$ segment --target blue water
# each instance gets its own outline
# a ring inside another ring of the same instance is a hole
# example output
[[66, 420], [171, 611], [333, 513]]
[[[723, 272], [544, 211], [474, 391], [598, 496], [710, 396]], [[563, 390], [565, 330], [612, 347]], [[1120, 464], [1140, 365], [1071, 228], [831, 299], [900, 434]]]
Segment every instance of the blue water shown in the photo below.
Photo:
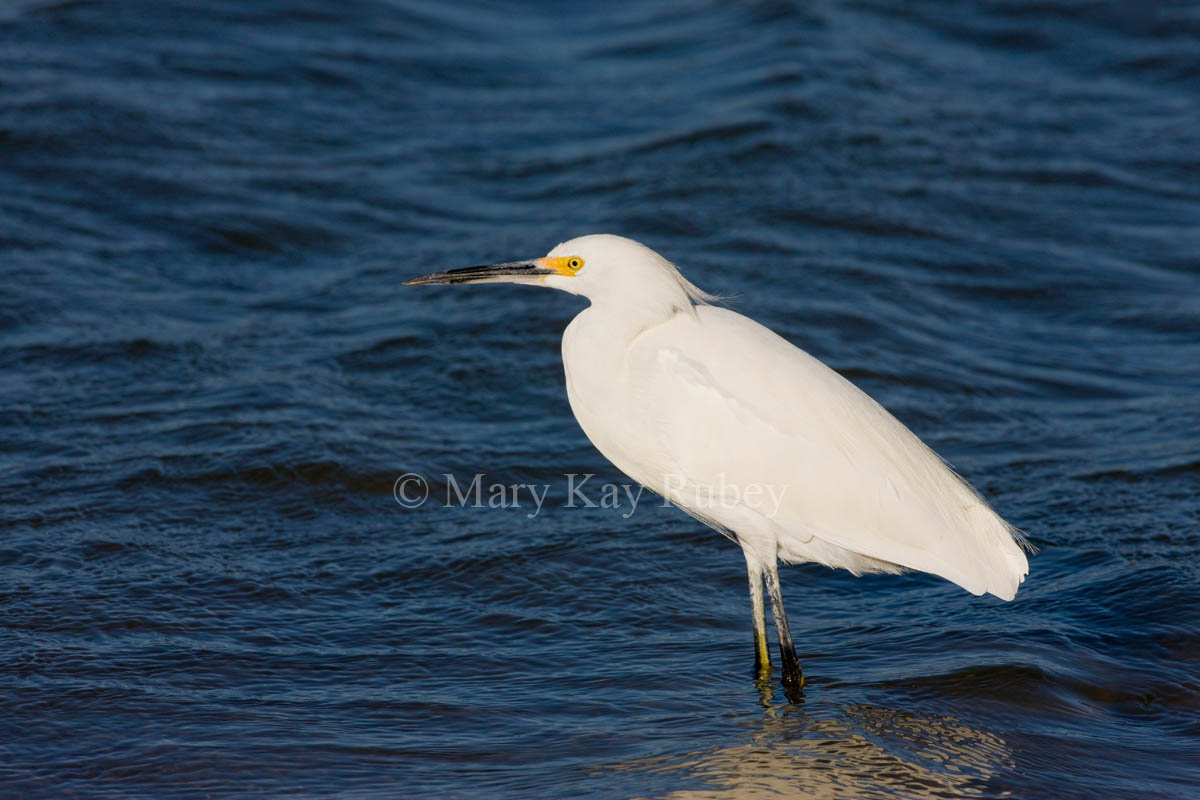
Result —
[[[21, 0], [0, 8], [0, 786], [3, 797], [910, 798], [1191, 798], [1200, 780], [1200, 9], [1195, 4], [1059, 2], [586, 3]], [[674, 260], [690, 279], [817, 355], [876, 397], [947, 458], [1041, 549], [1015, 602], [976, 597], [929, 575], [857, 578], [810, 565], [781, 574], [808, 687], [796, 703], [754, 676], [744, 564], [737, 548], [672, 507], [569, 508], [568, 473], [626, 482], [587, 442], [566, 405], [557, 341], [580, 299], [524, 287], [402, 288], [403, 279], [437, 269], [540, 255], [564, 239], [597, 231], [633, 236]], [[479, 474], [485, 483], [550, 485], [544, 507], [443, 507], [449, 483]], [[397, 477], [425, 475], [432, 499], [408, 511], [392, 497]]]

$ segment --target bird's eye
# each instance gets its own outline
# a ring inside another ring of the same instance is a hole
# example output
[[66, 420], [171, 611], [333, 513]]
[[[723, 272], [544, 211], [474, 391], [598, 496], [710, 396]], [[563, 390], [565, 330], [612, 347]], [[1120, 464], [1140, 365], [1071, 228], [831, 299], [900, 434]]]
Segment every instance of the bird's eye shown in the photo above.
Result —
[[572, 257], [567, 260], [567, 267], [573, 271], [578, 271], [583, 265], [583, 260], [578, 257]]

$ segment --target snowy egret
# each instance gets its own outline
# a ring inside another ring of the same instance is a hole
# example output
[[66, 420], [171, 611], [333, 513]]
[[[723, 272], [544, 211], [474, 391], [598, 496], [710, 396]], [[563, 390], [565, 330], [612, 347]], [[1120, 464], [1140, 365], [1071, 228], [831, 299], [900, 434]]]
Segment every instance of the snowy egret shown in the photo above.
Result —
[[565, 329], [562, 346], [568, 401], [580, 425], [597, 449], [630, 477], [736, 541], [743, 549], [749, 576], [756, 664], [761, 674], [769, 665], [763, 594], [764, 581], [772, 605], [785, 687], [800, 687], [803, 681], [780, 591], [777, 563], [815, 562], [854, 573], [924, 571], [946, 578], [978, 596], [986, 592], [1011, 601], [1028, 571], [1023, 538], [929, 448], [890, 413], [838, 373], [760, 324], [711, 302], [715, 299], [688, 282], [672, 264], [640, 243], [613, 235], [589, 235], [558, 244], [546, 257], [434, 273], [407, 281], [407, 285], [499, 282], [541, 285], [583, 296], [591, 302]]

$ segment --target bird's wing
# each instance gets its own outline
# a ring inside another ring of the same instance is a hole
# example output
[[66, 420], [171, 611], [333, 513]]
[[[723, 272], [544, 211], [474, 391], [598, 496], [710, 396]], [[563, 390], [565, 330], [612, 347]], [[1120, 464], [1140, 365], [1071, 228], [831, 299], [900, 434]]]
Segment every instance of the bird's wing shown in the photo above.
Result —
[[[1013, 530], [929, 448], [875, 401], [831, 369], [762, 326], [727, 309], [700, 306], [695, 315], [681, 314], [636, 338], [629, 352], [628, 380], [634, 394], [631, 407], [648, 416], [642, 427], [655, 441], [641, 443], [635, 477], [646, 483], [646, 474], [666, 483], [672, 471], [686, 480], [690, 488], [708, 485], [726, 502], [753, 486], [759, 486], [759, 510], [781, 533], [781, 551], [786, 556], [788, 536], [805, 543], [813, 536], [857, 554], [942, 576], [977, 594], [987, 591], [1010, 600], [1028, 567]], [[750, 505], [750, 497], [738, 498], [742, 511]], [[720, 524], [721, 514], [710, 514]]]

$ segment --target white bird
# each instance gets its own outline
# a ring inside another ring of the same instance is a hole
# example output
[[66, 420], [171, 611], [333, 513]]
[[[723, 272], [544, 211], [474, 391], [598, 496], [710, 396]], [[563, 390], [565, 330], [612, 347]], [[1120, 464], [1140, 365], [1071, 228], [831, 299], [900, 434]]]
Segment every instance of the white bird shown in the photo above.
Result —
[[757, 668], [762, 675], [769, 665], [762, 583], [771, 599], [785, 686], [798, 688], [803, 682], [779, 588], [777, 563], [815, 562], [854, 573], [924, 571], [940, 576], [977, 595], [988, 593], [1010, 601], [1028, 572], [1024, 539], [927, 446], [890, 413], [842, 376], [762, 325], [711, 302], [715, 299], [688, 282], [672, 264], [642, 244], [615, 235], [589, 235], [559, 244], [543, 258], [446, 271], [411, 279], [407, 284], [515, 283], [541, 285], [583, 296], [591, 302], [564, 330], [562, 351], [569, 402], [579, 424], [597, 449], [628, 476], [738, 542], [748, 567]]

